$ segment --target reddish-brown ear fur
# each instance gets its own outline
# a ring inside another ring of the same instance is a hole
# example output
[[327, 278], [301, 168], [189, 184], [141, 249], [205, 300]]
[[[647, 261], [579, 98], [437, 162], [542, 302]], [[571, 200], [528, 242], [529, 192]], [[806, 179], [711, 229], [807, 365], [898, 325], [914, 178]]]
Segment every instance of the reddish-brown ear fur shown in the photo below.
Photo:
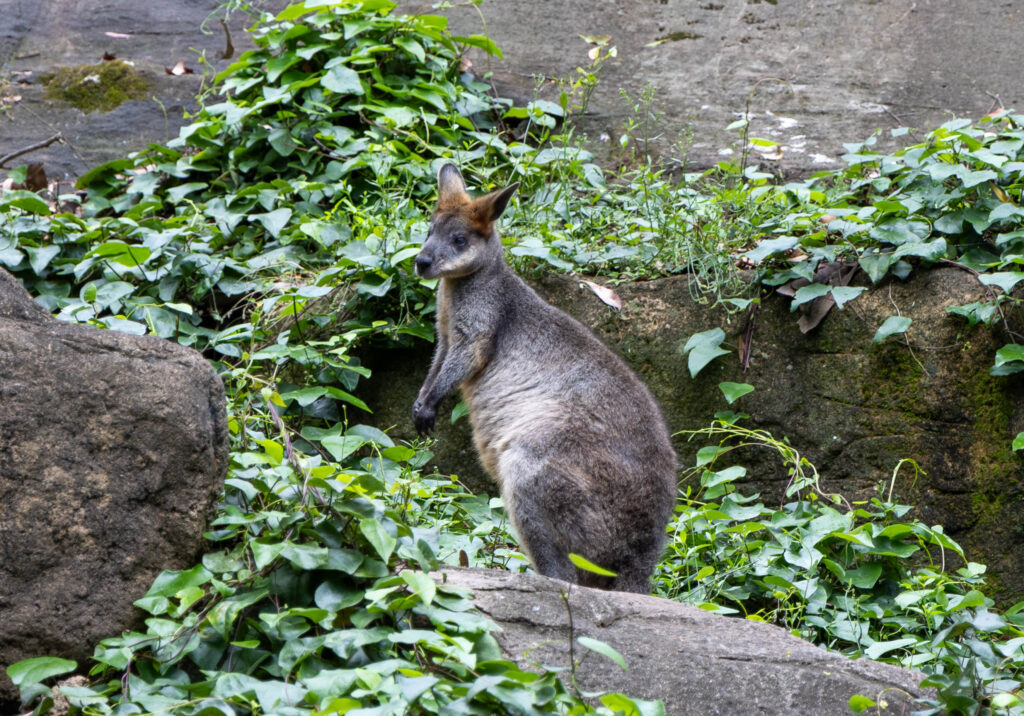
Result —
[[455, 165], [449, 163], [442, 166], [438, 174], [438, 211], [445, 211], [457, 208], [466, 204], [470, 203], [471, 199], [466, 190], [463, 178]]
[[472, 201], [469, 211], [472, 219], [477, 228], [485, 235], [490, 234], [492, 223], [499, 218], [507, 206], [508, 202], [519, 186], [518, 182], [507, 187], [489, 193]]
[[438, 174], [438, 204], [437, 211], [449, 211], [457, 209], [462, 210], [479, 232], [486, 236], [491, 233], [493, 222], [497, 220], [505, 209], [510, 198], [518, 188], [519, 182], [489, 193], [474, 200], [468, 195], [463, 178], [455, 165], [448, 163], [442, 166]]

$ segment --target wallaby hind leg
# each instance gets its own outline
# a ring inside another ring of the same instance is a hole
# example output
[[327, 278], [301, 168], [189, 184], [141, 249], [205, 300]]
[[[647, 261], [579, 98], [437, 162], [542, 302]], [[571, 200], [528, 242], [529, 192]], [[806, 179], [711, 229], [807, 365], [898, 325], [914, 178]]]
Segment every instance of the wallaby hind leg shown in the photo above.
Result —
[[524, 449], [509, 449], [500, 456], [497, 465], [505, 506], [520, 541], [520, 545], [530, 560], [534, 569], [540, 574], [572, 582], [576, 581], [577, 571], [568, 558], [569, 551], [556, 526], [556, 520], [564, 520], [567, 516], [558, 511], [557, 500], [552, 500], [551, 489], [560, 483], [558, 476], [550, 471], [543, 461]]
[[540, 574], [570, 582], [576, 582], [576, 570], [568, 558], [568, 552], [559, 546], [557, 535], [546, 517], [538, 514], [538, 505], [529, 503], [533, 501], [531, 497], [523, 497], [516, 501], [516, 509], [512, 521], [520, 541], [520, 546], [529, 558], [534, 569]]
[[593, 497], [580, 482], [580, 478], [554, 461], [539, 459], [524, 448], [507, 450], [497, 461], [507, 508], [524, 549], [539, 573], [576, 583], [607, 588], [608, 579], [577, 569], [568, 558], [572, 551], [598, 564], [602, 559], [592, 551], [612, 542], [612, 534], [606, 516], [593, 509]]
[[613, 580], [608, 588], [617, 591], [651, 594], [651, 579], [657, 563], [660, 558], [664, 548], [664, 540], [658, 534], [652, 534], [650, 540], [641, 545], [632, 545], [634, 557], [617, 571], [618, 576]]

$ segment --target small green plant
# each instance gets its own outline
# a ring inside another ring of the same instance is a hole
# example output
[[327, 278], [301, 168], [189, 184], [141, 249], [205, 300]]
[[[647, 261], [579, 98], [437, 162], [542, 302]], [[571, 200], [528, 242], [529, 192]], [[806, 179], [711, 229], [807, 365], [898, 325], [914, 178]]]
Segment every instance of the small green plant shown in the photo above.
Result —
[[[928, 676], [922, 685], [936, 688], [939, 696], [920, 713], [1024, 713], [1024, 601], [1000, 614], [984, 594], [984, 566], [967, 560], [962, 548], [941, 529], [908, 517], [911, 507], [894, 501], [897, 484], [919, 471], [913, 461], [902, 460], [876, 497], [852, 503], [840, 495], [823, 492], [817, 470], [791, 446], [763, 431], [741, 427], [734, 416], [723, 416], [706, 429], [690, 434], [712, 441], [697, 452], [696, 465], [685, 475], [688, 485], [670, 528], [669, 554], [656, 575], [657, 593], [721, 614], [734, 614], [783, 626], [796, 635], [845, 655], [883, 660], [924, 671]], [[754, 495], [744, 495], [737, 484], [747, 471], [740, 465], [722, 465], [736, 449], [753, 447], [777, 452], [790, 477], [781, 505], [769, 508]]]

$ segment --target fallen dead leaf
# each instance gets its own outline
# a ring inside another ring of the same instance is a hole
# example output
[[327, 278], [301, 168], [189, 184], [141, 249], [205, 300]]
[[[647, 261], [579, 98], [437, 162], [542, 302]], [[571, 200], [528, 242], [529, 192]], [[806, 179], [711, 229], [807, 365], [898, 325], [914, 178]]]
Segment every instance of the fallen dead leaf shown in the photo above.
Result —
[[186, 74], [193, 74], [194, 70], [185, 66], [183, 58], [172, 68], [165, 68], [165, 72], [170, 75], [179, 76]]
[[34, 191], [46, 190], [48, 186], [48, 181], [43, 163], [39, 162], [33, 162], [28, 164], [27, 169], [27, 175], [25, 183], [25, 188]]
[[228, 59], [232, 58], [235, 50], [227, 23], [221, 18], [217, 18], [225, 33], [225, 38], [226, 42], [224, 51], [220, 55], [221, 59]]
[[127, 39], [132, 37], [131, 34], [112, 32], [105, 32], [104, 34], [109, 37], [113, 38], [122, 39]]
[[112, 61], [116, 59], [117, 59], [116, 56], [108, 52], [104, 52], [102, 59], [105, 61]]
[[615, 291], [609, 288], [588, 280], [583, 280], [582, 283], [586, 284], [599, 299], [606, 304], [618, 310], [622, 309], [622, 303], [620, 298]]

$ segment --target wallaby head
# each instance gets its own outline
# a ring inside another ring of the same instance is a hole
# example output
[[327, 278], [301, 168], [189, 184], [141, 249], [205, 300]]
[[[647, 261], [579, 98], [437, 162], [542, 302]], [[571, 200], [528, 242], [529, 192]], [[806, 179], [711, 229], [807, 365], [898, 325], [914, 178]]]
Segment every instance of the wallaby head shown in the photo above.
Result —
[[495, 223], [506, 207], [509, 200], [518, 187], [517, 183], [474, 199], [467, 193], [464, 181], [456, 166], [449, 163], [441, 167], [438, 176], [438, 205], [432, 217], [427, 238], [415, 261], [416, 273], [427, 279], [443, 277], [453, 278], [467, 276], [496, 261], [501, 261], [502, 247], [495, 231]]

